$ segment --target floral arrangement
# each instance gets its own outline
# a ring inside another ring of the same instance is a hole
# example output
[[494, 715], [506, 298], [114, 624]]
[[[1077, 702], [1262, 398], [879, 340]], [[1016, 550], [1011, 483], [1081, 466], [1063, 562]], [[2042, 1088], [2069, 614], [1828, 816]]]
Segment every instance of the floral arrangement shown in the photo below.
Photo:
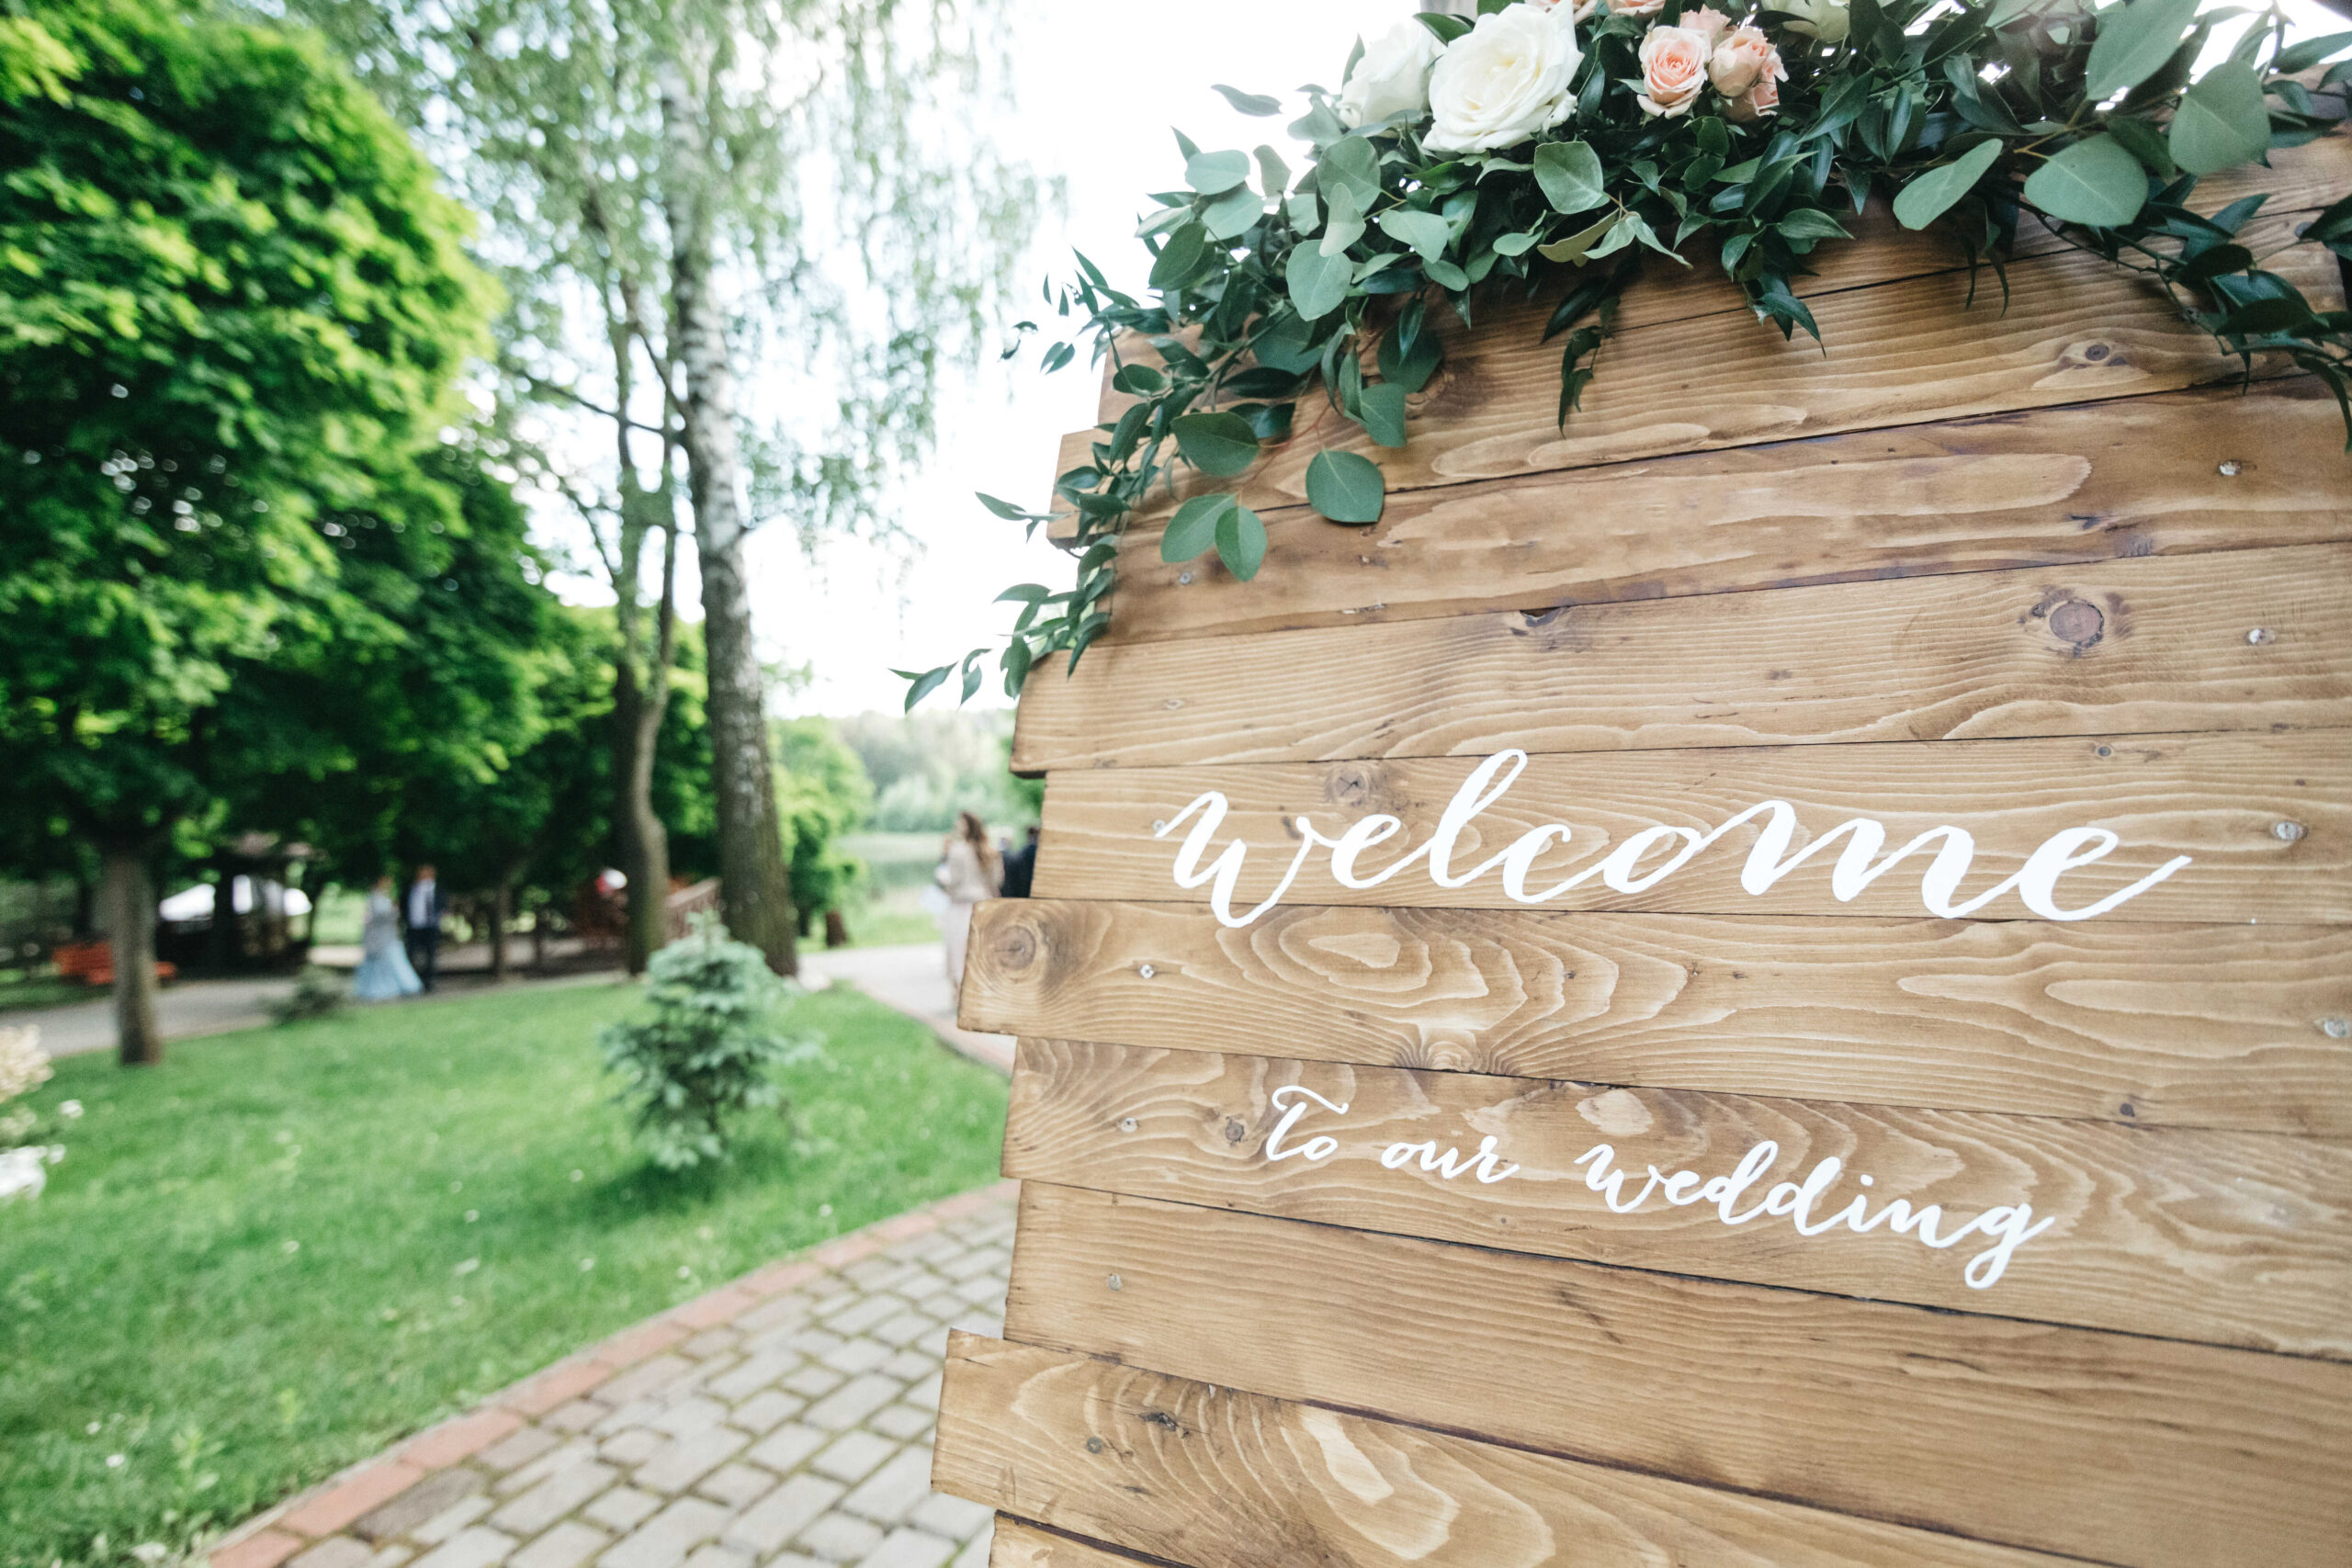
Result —
[[[1113, 288], [1091, 260], [1046, 299], [1079, 329], [1043, 351], [1048, 372], [1072, 363], [1084, 338], [1134, 402], [1055, 489], [1075, 521], [1076, 584], [1066, 592], [1022, 583], [1000, 597], [1022, 607], [998, 666], [1012, 695], [1037, 660], [1066, 651], [1072, 666], [1108, 623], [1118, 531], [1180, 464], [1210, 477], [1237, 477], [1289, 432], [1297, 399], [1314, 389], [1385, 446], [1406, 444], [1406, 400], [1438, 372], [1442, 353], [1428, 312], [1451, 307], [1468, 321], [1477, 289], [1557, 290], [1544, 337], [1562, 337], [1561, 423], [1577, 408], [1622, 293], [1644, 262], [1682, 265], [1702, 241], [1763, 321], [1819, 335], [1792, 283], [1877, 193], [1906, 228], [1948, 224], [1975, 266], [1999, 267], [2026, 220], [2143, 276], [2235, 355], [2279, 353], [2334, 389], [2352, 430], [2352, 312], [2319, 310], [2247, 238], [2260, 195], [2203, 217], [2188, 205], [2199, 179], [2326, 133], [2347, 115], [2352, 31], [2291, 45], [2279, 10], [2202, 9], [2197, 0], [1481, 0], [1475, 21], [1428, 13], [1356, 48], [1337, 94], [1307, 86], [1308, 111], [1288, 129], [1310, 149], [1296, 180], [1274, 148], [1204, 152], [1179, 132], [1188, 188], [1162, 194], [1139, 231], [1153, 254], [1150, 303]], [[1162, 535], [1162, 558], [1180, 562], [1213, 550], [1235, 578], [1254, 577], [1267, 547], [1263, 522], [1233, 492], [1184, 499]], [[1385, 499], [1379, 467], [1357, 454], [1327, 449], [1306, 470], [1307, 502], [1337, 525], [1376, 523]], [[2352, 259], [2352, 195], [2301, 226], [2299, 240]], [[2216, 28], [2237, 19], [2245, 28], [2225, 59], [2195, 74]], [[957, 672], [952, 664], [904, 676], [910, 707]], [[1279, 99], [1217, 87], [1245, 115], [1280, 114]], [[990, 512], [1035, 529], [1051, 519], [983, 494]], [[985, 647], [959, 661], [966, 699], [984, 679]]]
[[[64, 1157], [62, 1145], [25, 1142], [41, 1127], [41, 1117], [29, 1107], [20, 1104], [0, 1113], [0, 1202], [39, 1197], [46, 1185], [47, 1168]], [[31, 1027], [0, 1027], [0, 1103], [21, 1097], [49, 1080], [53, 1074], [49, 1056], [40, 1047], [39, 1029]], [[61, 1103], [57, 1110], [61, 1120], [73, 1121], [83, 1113], [80, 1102], [69, 1100]]]

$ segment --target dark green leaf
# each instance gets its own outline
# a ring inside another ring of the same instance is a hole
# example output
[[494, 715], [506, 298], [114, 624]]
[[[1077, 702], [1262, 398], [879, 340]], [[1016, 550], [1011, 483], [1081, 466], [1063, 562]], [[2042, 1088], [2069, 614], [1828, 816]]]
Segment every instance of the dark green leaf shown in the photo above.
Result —
[[2086, 62], [2084, 94], [2090, 102], [2102, 102], [2150, 77], [2170, 59], [2190, 27], [2202, 0], [2130, 0], [2129, 4], [2111, 7], [2099, 14], [2098, 31]]
[[2188, 89], [2175, 111], [2168, 140], [2172, 158], [2184, 171], [2199, 175], [2211, 175], [2258, 158], [2269, 149], [2270, 125], [2260, 79], [2251, 65], [2225, 61]]
[[1228, 412], [1190, 413], [1173, 420], [1171, 428], [1184, 457], [1200, 470], [1220, 477], [1228, 477], [1245, 471], [1259, 456], [1259, 441], [1246, 421]]
[[1169, 237], [1154, 264], [1149, 276], [1150, 286], [1157, 289], [1170, 290], [1180, 288], [1192, 280], [1207, 254], [1209, 241], [1204, 226], [1193, 220], [1175, 230]]
[[1588, 211], [1607, 202], [1602, 167], [1598, 154], [1586, 142], [1549, 142], [1539, 145], [1534, 152], [1534, 173], [1539, 186], [1555, 209], [1566, 216]]
[[1273, 96], [1248, 93], [1223, 84], [1215, 84], [1213, 89], [1224, 97], [1234, 109], [1245, 115], [1259, 118], [1272, 117], [1281, 111], [1281, 101]]
[[1774, 227], [1785, 237], [1795, 239], [1850, 238], [1849, 234], [1831, 214], [1818, 209], [1804, 208], [1790, 212]]
[[1180, 505], [1162, 535], [1159, 554], [1163, 562], [1179, 563], [1193, 558], [1210, 547], [1215, 539], [1219, 517], [1238, 504], [1238, 498], [1230, 493], [1216, 493], [1191, 497]]
[[1304, 321], [1314, 321], [1333, 311], [1345, 300], [1353, 272], [1352, 263], [1343, 254], [1323, 256], [1315, 245], [1300, 244], [1293, 249], [1287, 261], [1285, 276], [1289, 297]]
[[1113, 385], [1117, 390], [1136, 396], [1149, 396], [1165, 389], [1168, 384], [1166, 377], [1158, 369], [1139, 363], [1131, 362], [1121, 367], [1113, 378]]
[[984, 506], [998, 517], [1012, 521], [1024, 521], [1031, 515], [1023, 509], [983, 492], [976, 492], [978, 498]]
[[1007, 695], [1017, 699], [1033, 660], [1033, 653], [1025, 637], [1017, 637], [1008, 645], [1001, 658], [1001, 664], [1005, 675], [1004, 688]]
[[2110, 115], [2106, 121], [2106, 130], [2132, 152], [2150, 172], [2165, 180], [2176, 178], [2179, 171], [2174, 162], [2165, 133], [2145, 118], [2129, 115]]
[[1425, 12], [1417, 13], [1417, 19], [1430, 30], [1442, 45], [1448, 44], [1472, 30], [1472, 24], [1464, 18], [1442, 13]]
[[2352, 31], [2344, 31], [2302, 41], [2280, 51], [2272, 64], [2271, 70], [2280, 74], [2296, 74], [2352, 48]]
[[1317, 454], [1306, 468], [1306, 481], [1308, 502], [1323, 517], [1337, 523], [1363, 525], [1378, 522], [1385, 505], [1385, 481], [1377, 466], [1358, 454], [1328, 449]]
[[1216, 522], [1215, 543], [1221, 560], [1238, 581], [1247, 581], [1255, 578], [1266, 553], [1267, 538], [1263, 522], [1255, 512], [1236, 502], [1224, 510]]
[[1204, 195], [1220, 195], [1247, 180], [1251, 169], [1251, 161], [1248, 155], [1237, 151], [1222, 151], [1191, 157], [1187, 162], [1186, 179], [1191, 188]]
[[1406, 420], [1408, 393], [1405, 387], [1393, 382], [1382, 382], [1363, 389], [1358, 400], [1358, 412], [1363, 424], [1375, 441], [1385, 447], [1404, 447], [1407, 444]]
[[[2141, 163], [2113, 137], [2102, 133], [2068, 146], [2041, 166], [2027, 180], [2023, 193], [2028, 201], [2055, 220], [2099, 227], [2115, 227], [2128, 222], [2139, 213], [2147, 199], [2147, 175]], [[2161, 5], [2166, 0], [2138, 0], [2140, 6]]]
[[1408, 347], [1399, 348], [1401, 331], [1393, 331], [1383, 338], [1378, 355], [1379, 370], [1385, 380], [1399, 385], [1409, 393], [1423, 389], [1442, 362], [1442, 354], [1434, 333], [1424, 331], [1416, 334]]
[[893, 670], [893, 673], [911, 682], [905, 700], [904, 710], [909, 712], [945, 681], [956, 667], [952, 664], [941, 666], [919, 674], [908, 671]]
[[1052, 591], [1040, 584], [1022, 583], [1008, 589], [997, 596], [995, 603], [1017, 602], [1035, 604], [1047, 597]]
[[1570, 265], [1579, 264], [1586, 259], [1596, 246], [1616, 228], [1624, 213], [1613, 212], [1589, 227], [1566, 238], [1539, 247], [1539, 254], [1551, 261]]
[[2221, 243], [2199, 253], [2186, 261], [2182, 276], [2190, 282], [2203, 283], [2223, 274], [2244, 271], [2254, 265], [2254, 255], [2243, 245]]
[[1979, 143], [1951, 164], [1939, 165], [1914, 178], [1898, 194], [1894, 204], [1894, 215], [1906, 229], [1923, 229], [1967, 195], [2001, 153], [2002, 142], [1989, 140]]

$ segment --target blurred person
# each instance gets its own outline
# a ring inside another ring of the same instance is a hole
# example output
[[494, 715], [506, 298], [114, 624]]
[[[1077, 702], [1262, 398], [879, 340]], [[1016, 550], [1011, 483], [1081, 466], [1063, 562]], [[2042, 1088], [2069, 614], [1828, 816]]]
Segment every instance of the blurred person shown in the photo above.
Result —
[[394, 883], [390, 875], [378, 877], [367, 897], [362, 939], [362, 962], [353, 976], [353, 997], [363, 1001], [392, 999], [416, 994], [424, 987], [401, 946], [398, 912], [393, 898]]
[[990, 841], [985, 824], [971, 811], [960, 811], [956, 829], [944, 841], [942, 860], [933, 875], [947, 902], [938, 918], [944, 942], [946, 970], [951, 987], [960, 1004], [960, 989], [973, 908], [977, 902], [998, 896], [1002, 884], [1003, 863]]
[[1026, 898], [1031, 897], [1040, 831], [1038, 825], [1033, 824], [1027, 828], [1024, 841], [1019, 848], [1011, 850], [1004, 855], [1001, 891], [1002, 897]]
[[406, 898], [407, 953], [425, 993], [435, 988], [437, 955], [442, 931], [443, 907], [435, 867], [430, 862], [419, 864]]

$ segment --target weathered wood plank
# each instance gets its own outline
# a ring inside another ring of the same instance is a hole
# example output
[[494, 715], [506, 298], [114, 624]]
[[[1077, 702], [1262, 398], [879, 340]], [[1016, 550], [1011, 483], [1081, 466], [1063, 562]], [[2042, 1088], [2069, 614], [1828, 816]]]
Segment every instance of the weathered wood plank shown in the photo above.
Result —
[[977, 911], [962, 998], [965, 1026], [991, 1032], [1443, 1070], [2189, 1127], [2352, 1137], [2352, 1043], [2326, 1032], [2352, 1019], [2352, 931], [2341, 928], [1916, 921], [1286, 907], [1244, 931], [1220, 929], [1198, 906], [1032, 900], [987, 903]]
[[1025, 1187], [1005, 1335], [1013, 1341], [1122, 1361], [1202, 1382], [1366, 1413], [1536, 1450], [2029, 1548], [2147, 1565], [2339, 1563], [2352, 1522], [2352, 1366], [1554, 1260], [1033, 1184]]
[[2041, 414], [1839, 435], [1406, 493], [1392, 498], [1380, 525], [1343, 528], [1298, 507], [1269, 513], [1270, 554], [1254, 581], [1238, 584], [1214, 561], [1160, 562], [1157, 528], [1137, 528], [1123, 539], [1117, 612], [1104, 642], [1159, 639], [1734, 592], [2325, 541], [2352, 537], [2352, 484], [2335, 403], [2308, 377], [2255, 387], [2078, 406]]
[[[1734, 828], [1661, 880], [1650, 874], [1672, 863], [1666, 832], [1709, 834], [1763, 801], [1789, 803], [1798, 848], [1855, 818], [1883, 821], [1889, 853], [1945, 824], [1973, 835], [1976, 857], [1953, 908], [2007, 879], [2051, 836], [2081, 827], [2111, 829], [2120, 841], [2106, 859], [2066, 873], [2061, 908], [2084, 910], [2187, 855], [2190, 864], [2099, 917], [2109, 921], [2352, 922], [2352, 730], [2312, 730], [2277, 735], [2190, 735], [1590, 753], [1534, 756], [1507, 793], [1462, 828], [1450, 862], [1455, 879], [1546, 824], [1568, 824], [1574, 840], [1547, 847], [1524, 877], [1530, 899], [1602, 864], [1621, 843], [1648, 850], [1619, 890], [1594, 877], [1546, 905], [1699, 913], [1871, 914], [1908, 918], [1940, 908], [1923, 901], [1924, 851], [1840, 902], [1829, 863], [1857, 841], [1848, 837], [1758, 894], [1743, 889], [1743, 870], [1765, 818]], [[1479, 764], [1455, 758], [1163, 769], [1074, 770], [1051, 775], [1035, 887], [1038, 897], [1205, 901], [1212, 886], [1180, 887], [1171, 874], [1181, 840], [1202, 818], [1154, 837], [1204, 792], [1220, 792], [1231, 805], [1203, 867], [1232, 840], [1250, 847], [1230, 901], [1237, 919], [1275, 891], [1295, 863], [1285, 903], [1512, 908], [1498, 869], [1442, 886], [1425, 857], [1377, 886], [1346, 886], [1333, 874], [1331, 852], [1305, 844], [1292, 824], [1305, 819], [1328, 840], [1377, 813], [1403, 826], [1356, 863], [1359, 882], [1430, 847], [1443, 812]], [[2028, 908], [2013, 890], [1980, 907], [1986, 919], [2021, 918]]]
[[1329, 1061], [2121, 1122], [2352, 1137], [2352, 1044], [2328, 1035], [2326, 1022], [2352, 1019], [2352, 933], [2338, 928], [2165, 926], [1288, 908], [1241, 931], [1218, 928], [1195, 907], [1036, 899], [988, 903], [977, 912], [963, 998], [966, 1026], [1015, 1034], [1306, 1056]]
[[[1541, 751], [2332, 727], [2352, 723], [2352, 544], [1979, 574], [1962, 581], [1853, 583], [1757, 593], [1583, 606], [1540, 619], [1514, 614], [1094, 649], [1071, 676], [1059, 662], [1032, 679], [1020, 706], [1012, 763], [1020, 771], [1489, 753], [1509, 746]], [[2352, 472], [2342, 511], [2352, 529]]]
[[[1024, 1520], [1000, 1512], [995, 1521], [989, 1568], [1135, 1568], [1143, 1560], [1091, 1543], [1053, 1534]], [[956, 1341], [976, 1337], [951, 1330], [951, 1356]]]
[[[1030, 1039], [1020, 1046], [1005, 1146], [1004, 1173], [1026, 1179], [1561, 1258], [2342, 1359], [2352, 1347], [2352, 1145], [2248, 1134], [2189, 1131], [1411, 1070]], [[1988, 1213], [2029, 1206], [2018, 1233], [2048, 1225], [2007, 1252], [1984, 1233], [1939, 1251], [1885, 1224], [1856, 1235], [1849, 1222], [1811, 1238], [1759, 1209], [1774, 1183], [1799, 1183], [1833, 1157], [1843, 1165], [1800, 1215], [1815, 1228], [1861, 1201], [1861, 1221], [1902, 1199], [1896, 1220], [1935, 1204], [1939, 1237]], [[1681, 1207], [1648, 1190], [1647, 1170], [1729, 1177], [1766, 1141], [1773, 1146], [1736, 1193]], [[1595, 1148], [1609, 1169], [1629, 1173], [1610, 1201], [1588, 1184]], [[1437, 1168], [1417, 1155], [1390, 1169], [1391, 1150], [1426, 1144]], [[1491, 1136], [1494, 1158], [1474, 1171], [1442, 1156], [1476, 1156]], [[1304, 1108], [1272, 1152], [1268, 1150], [1288, 1108]]]
[[[1951, 1568], [2053, 1562], [2044, 1556], [1484, 1443], [1033, 1348], [952, 1334], [934, 1472], [941, 1488], [1172, 1562], [1235, 1568], [1652, 1568], [1658, 1564], [1947, 1565]], [[998, 1568], [1109, 1568], [1130, 1561], [1017, 1527], [1010, 1533], [1000, 1523]]]

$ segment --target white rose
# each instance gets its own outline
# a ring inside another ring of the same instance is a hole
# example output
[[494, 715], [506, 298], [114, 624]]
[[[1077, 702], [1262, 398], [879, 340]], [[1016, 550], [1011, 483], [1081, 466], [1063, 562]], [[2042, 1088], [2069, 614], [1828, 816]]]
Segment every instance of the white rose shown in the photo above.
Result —
[[1429, 74], [1441, 54], [1435, 36], [1419, 21], [1399, 22], [1368, 46], [1348, 78], [1338, 99], [1338, 114], [1344, 124], [1352, 128], [1401, 116], [1418, 116], [1426, 109]]
[[1576, 105], [1569, 86], [1580, 59], [1570, 17], [1558, 11], [1521, 3], [1478, 17], [1475, 28], [1449, 45], [1430, 77], [1429, 93], [1434, 125], [1424, 144], [1432, 151], [1487, 151], [1517, 145], [1568, 118]]
[[1792, 18], [1786, 25], [1789, 31], [1815, 37], [1823, 43], [1835, 45], [1848, 38], [1850, 23], [1847, 0], [1781, 0], [1781, 6]]

